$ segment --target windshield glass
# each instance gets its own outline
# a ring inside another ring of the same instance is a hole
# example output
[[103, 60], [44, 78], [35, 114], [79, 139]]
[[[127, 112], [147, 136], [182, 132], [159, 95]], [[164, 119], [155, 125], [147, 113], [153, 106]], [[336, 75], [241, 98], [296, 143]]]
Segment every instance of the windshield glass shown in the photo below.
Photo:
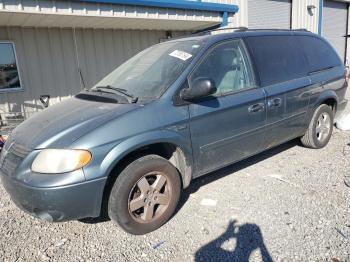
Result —
[[201, 47], [202, 43], [198, 41], [188, 40], [190, 41], [168, 42], [155, 45], [141, 52], [124, 63], [117, 68], [94, 86], [91, 90], [95, 90], [102, 87], [106, 87], [121, 90], [129, 95], [143, 99], [154, 99], [159, 97], [179, 76], [189, 64], [193, 57], [197, 54]]

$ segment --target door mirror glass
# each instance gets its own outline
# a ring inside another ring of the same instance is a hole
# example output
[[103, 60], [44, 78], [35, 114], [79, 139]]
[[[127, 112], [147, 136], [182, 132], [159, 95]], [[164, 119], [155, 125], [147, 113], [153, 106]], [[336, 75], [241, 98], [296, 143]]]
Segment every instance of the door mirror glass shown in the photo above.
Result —
[[204, 77], [197, 77], [193, 82], [190, 88], [186, 88], [181, 90], [180, 97], [184, 100], [194, 100], [196, 99], [205, 97], [213, 94], [216, 93], [217, 89], [216, 88], [215, 83], [212, 79]]

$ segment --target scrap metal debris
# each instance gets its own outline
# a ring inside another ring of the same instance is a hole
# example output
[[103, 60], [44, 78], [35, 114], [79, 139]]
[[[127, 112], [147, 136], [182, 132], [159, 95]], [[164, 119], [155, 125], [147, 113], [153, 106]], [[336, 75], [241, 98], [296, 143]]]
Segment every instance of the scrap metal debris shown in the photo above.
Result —
[[64, 245], [68, 240], [69, 239], [65, 238], [63, 239], [54, 245], [55, 247], [59, 247]]
[[344, 184], [348, 187], [350, 187], [350, 176], [345, 176], [344, 179]]
[[348, 239], [348, 238], [342, 231], [335, 227], [334, 228], [344, 239]]
[[293, 183], [287, 180], [283, 179], [281, 175], [276, 174], [267, 175], [270, 176], [268, 177], [274, 178], [282, 182], [292, 185], [292, 186], [300, 188], [300, 186], [295, 184], [296, 183]]
[[205, 206], [211, 206], [213, 207], [217, 205], [217, 201], [212, 199], [208, 199], [204, 198], [200, 203], [200, 205]]
[[158, 249], [159, 247], [165, 243], [165, 241], [161, 241], [161, 242], [156, 243], [158, 244], [153, 245], [153, 249]]

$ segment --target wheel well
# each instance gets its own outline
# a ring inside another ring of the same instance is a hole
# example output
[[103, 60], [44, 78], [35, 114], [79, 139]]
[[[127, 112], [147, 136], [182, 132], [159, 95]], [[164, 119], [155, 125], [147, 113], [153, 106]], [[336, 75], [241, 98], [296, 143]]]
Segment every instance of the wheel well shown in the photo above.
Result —
[[[119, 168], [123, 169], [129, 164], [136, 159], [142, 156], [152, 154], [160, 156], [166, 159], [176, 167], [180, 174], [182, 178], [182, 184], [186, 183], [186, 181], [183, 181], [184, 177], [188, 171], [189, 165], [188, 165], [184, 154], [180, 147], [174, 144], [170, 143], [156, 143], [141, 147], [133, 151], [125, 156], [116, 166], [113, 170], [110, 175], [114, 176], [120, 173], [121, 170]], [[115, 170], [115, 168], [119, 169], [120, 170]]]
[[181, 176], [181, 181], [183, 189], [188, 186], [191, 179], [192, 171], [191, 167], [188, 163], [183, 152], [180, 147], [174, 144], [170, 143], [156, 143], [145, 146], [139, 148], [129, 153], [120, 160], [114, 167], [108, 176], [104, 191], [103, 196], [101, 207], [100, 217], [104, 218], [108, 218], [108, 202], [109, 196], [115, 181], [122, 170], [132, 162], [137, 159], [141, 157], [146, 155], [153, 154], [160, 156], [166, 159], [176, 167], [179, 172]]
[[336, 99], [332, 98], [329, 98], [325, 100], [320, 104], [325, 104], [331, 107], [334, 113], [336, 113], [337, 106], [337, 102]]

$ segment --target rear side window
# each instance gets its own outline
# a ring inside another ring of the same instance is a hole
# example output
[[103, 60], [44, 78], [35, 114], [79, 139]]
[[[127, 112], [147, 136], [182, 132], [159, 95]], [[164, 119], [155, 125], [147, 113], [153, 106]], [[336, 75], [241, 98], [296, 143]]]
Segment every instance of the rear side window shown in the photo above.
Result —
[[336, 52], [332, 49], [330, 45], [323, 40], [315, 37], [307, 36], [298, 36], [297, 38], [304, 52], [309, 64], [310, 72], [315, 72], [341, 65], [342, 63]]
[[257, 37], [248, 37], [247, 42], [252, 52], [259, 73], [262, 86], [266, 86], [279, 83], [307, 76], [308, 71], [307, 64], [305, 57], [300, 49], [296, 39], [292, 36], [259, 36]]

